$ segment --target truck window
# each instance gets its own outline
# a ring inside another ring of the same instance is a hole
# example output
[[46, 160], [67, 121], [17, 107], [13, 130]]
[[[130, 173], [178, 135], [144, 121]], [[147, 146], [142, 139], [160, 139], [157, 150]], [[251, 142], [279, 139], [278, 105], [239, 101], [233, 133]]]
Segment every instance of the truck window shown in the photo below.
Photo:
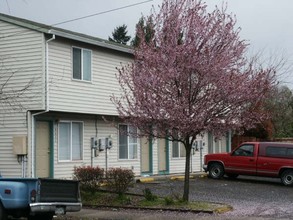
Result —
[[287, 148], [285, 147], [278, 147], [270, 146], [266, 148], [266, 156], [279, 157], [286, 157], [287, 153]]
[[287, 153], [287, 155], [291, 158], [293, 158], [293, 148], [288, 148]]
[[243, 145], [241, 146], [233, 152], [232, 156], [253, 156], [254, 149], [254, 145], [250, 145], [246, 144], [247, 145]]

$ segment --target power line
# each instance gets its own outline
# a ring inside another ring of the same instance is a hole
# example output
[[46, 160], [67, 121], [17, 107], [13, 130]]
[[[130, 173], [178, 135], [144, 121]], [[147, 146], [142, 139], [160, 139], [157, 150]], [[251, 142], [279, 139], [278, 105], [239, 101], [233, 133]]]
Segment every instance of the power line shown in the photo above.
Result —
[[[113, 9], [92, 14], [76, 18], [68, 20], [67, 20], [50, 25], [47, 26], [54, 27], [63, 24], [79, 20], [85, 19], [87, 18], [96, 16], [112, 12], [128, 8], [143, 4], [153, 1], [154, 0], [148, 0], [144, 1], [128, 5]], [[12, 33], [11, 34], [6, 36], [0, 37], [0, 39], [2, 39], [14, 36], [21, 34], [24, 34], [30, 31], [24, 30], [26, 31], [20, 31]], [[35, 30], [39, 30], [43, 28], [45, 27], [40, 27]]]
[[96, 13], [94, 14], [89, 15], [73, 19], [68, 20], [54, 24], [51, 26], [56, 26], [62, 24], [71, 22], [87, 18], [99, 15], [104, 14], [111, 12], [120, 10], [131, 7], [139, 5], [153, 1], [154, 0], [146, 0], [148, 1], [138, 2], [140, 3], [135, 3], [130, 5], [124, 6], [118, 8], [105, 11]]

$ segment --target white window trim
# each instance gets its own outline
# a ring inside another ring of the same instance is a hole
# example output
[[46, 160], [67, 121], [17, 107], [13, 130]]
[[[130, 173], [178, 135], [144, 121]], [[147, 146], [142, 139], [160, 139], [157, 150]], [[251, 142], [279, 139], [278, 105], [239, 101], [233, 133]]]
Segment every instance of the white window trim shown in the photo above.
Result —
[[[57, 130], [58, 138], [58, 162], [78, 162], [83, 161], [84, 155], [84, 122], [82, 121], [76, 121], [64, 120], [60, 120], [58, 124], [58, 132]], [[59, 127], [60, 123], [70, 123], [71, 125], [70, 127], [71, 129], [70, 135], [71, 133], [70, 142], [71, 148], [70, 153], [70, 157], [71, 159], [69, 160], [60, 160], [59, 155], [59, 148], [60, 144], [59, 139], [60, 141], [59, 134], [59, 129], [60, 129]], [[81, 159], [77, 160], [72, 160], [72, 127], [72, 123], [81, 123], [82, 125], [82, 144], [81, 142], [82, 146], [80, 147], [82, 147], [81, 154], [82, 152]]]
[[[75, 46], [72, 46], [71, 52], [72, 54], [72, 59], [71, 57], [72, 65], [72, 80], [74, 81], [90, 83], [93, 81], [93, 73], [92, 69], [93, 71], [92, 65], [93, 67], [93, 51], [89, 49]], [[73, 50], [74, 48], [82, 50], [81, 51], [81, 78], [83, 79], [75, 79], [73, 76], [73, 65], [74, 67], [73, 58]], [[92, 52], [91, 53], [91, 65], [90, 69], [91, 75], [91, 79], [89, 80], [84, 80], [83, 77], [84, 79], [83, 68], [83, 52], [84, 50]]]
[[[119, 151], [121, 150], [119, 149], [120, 147], [119, 130], [119, 126], [122, 125], [128, 126], [127, 127], [127, 132], [129, 132], [129, 126], [132, 126], [129, 124], [125, 124], [122, 123], [118, 124], [118, 133], [117, 138], [118, 136], [118, 152], [117, 150], [118, 156], [118, 161], [138, 161], [139, 159], [139, 150], [140, 144], [139, 146], [140, 140], [137, 136], [136, 150], [137, 152], [137, 158], [130, 159], [129, 156], [130, 158], [129, 147], [129, 136], [127, 136], [127, 143], [128, 153], [127, 158], [120, 158]], [[137, 133], [139, 132], [137, 127], [136, 126], [137, 132]]]

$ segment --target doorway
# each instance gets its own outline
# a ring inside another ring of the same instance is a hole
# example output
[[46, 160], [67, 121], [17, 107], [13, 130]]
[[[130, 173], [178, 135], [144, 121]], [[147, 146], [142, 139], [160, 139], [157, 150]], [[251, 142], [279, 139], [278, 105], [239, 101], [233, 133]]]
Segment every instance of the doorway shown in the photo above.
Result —
[[52, 171], [50, 168], [51, 162], [51, 155], [53, 155], [53, 147], [51, 147], [51, 131], [50, 133], [51, 127], [51, 123], [47, 121], [37, 121], [36, 124], [36, 133], [35, 131], [36, 137], [36, 159], [35, 157], [36, 165], [36, 177], [41, 177], [43, 178], [48, 177], [52, 177]]
[[169, 150], [168, 141], [165, 139], [161, 138], [157, 140], [158, 142], [158, 162], [159, 174], [168, 174], [169, 172], [169, 162], [168, 158]]
[[146, 137], [142, 137], [141, 140], [141, 170], [142, 174], [152, 174], [152, 162], [153, 164], [152, 157], [152, 143], [151, 139]]

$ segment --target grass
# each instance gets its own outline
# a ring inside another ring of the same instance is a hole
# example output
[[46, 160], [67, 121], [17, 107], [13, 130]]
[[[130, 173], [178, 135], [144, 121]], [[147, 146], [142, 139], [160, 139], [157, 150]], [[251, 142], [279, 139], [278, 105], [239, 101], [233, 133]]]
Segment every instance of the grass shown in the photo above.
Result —
[[232, 207], [224, 204], [212, 203], [208, 202], [196, 201], [185, 202], [179, 199], [173, 198], [169, 196], [163, 198], [150, 194], [152, 192], [145, 193], [142, 195], [127, 195], [129, 194], [118, 195], [114, 193], [105, 192], [97, 191], [87, 191], [81, 190], [83, 206], [98, 207], [105, 207], [140, 208], [151, 209], [174, 210], [182, 211], [205, 212], [211, 212], [221, 213], [232, 210]]

